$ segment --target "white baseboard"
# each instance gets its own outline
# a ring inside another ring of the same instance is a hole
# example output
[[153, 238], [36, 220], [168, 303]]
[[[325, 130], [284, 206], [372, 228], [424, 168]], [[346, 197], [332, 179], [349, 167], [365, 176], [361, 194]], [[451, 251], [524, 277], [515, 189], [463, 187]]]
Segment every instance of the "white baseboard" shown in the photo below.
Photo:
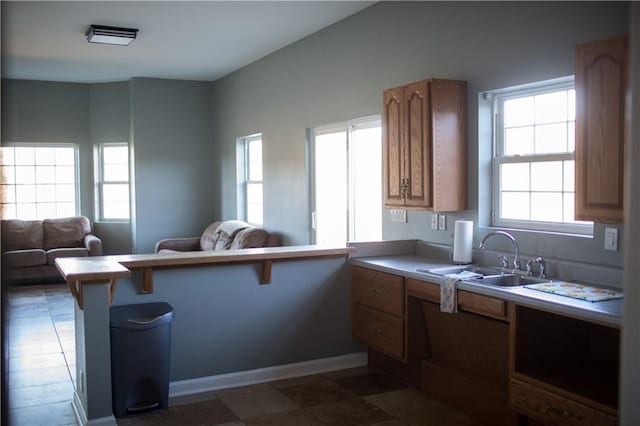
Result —
[[204, 392], [248, 385], [332, 371], [368, 365], [368, 359], [366, 351], [339, 356], [258, 369], [183, 380], [170, 383], [169, 396], [175, 397], [200, 393]]
[[74, 390], [73, 399], [71, 404], [78, 423], [83, 426], [118, 426], [115, 418], [113, 415], [96, 419], [88, 420], [82, 403], [78, 394]]

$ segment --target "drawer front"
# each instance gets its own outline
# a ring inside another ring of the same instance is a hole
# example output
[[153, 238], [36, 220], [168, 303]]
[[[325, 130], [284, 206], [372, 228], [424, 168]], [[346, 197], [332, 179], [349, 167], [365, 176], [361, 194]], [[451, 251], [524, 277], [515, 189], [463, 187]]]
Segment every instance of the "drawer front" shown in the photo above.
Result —
[[513, 380], [511, 380], [510, 401], [515, 410], [532, 418], [546, 425], [579, 426], [613, 426], [617, 424], [616, 417], [580, 403], [570, 400], [528, 384]]
[[432, 301], [430, 302], [440, 303], [440, 285], [414, 279], [409, 278], [407, 282], [407, 291], [410, 296], [425, 300]]
[[458, 304], [460, 308], [475, 313], [500, 318], [506, 318], [506, 301], [501, 300], [486, 296], [473, 293], [462, 290], [458, 290]]
[[353, 329], [353, 337], [363, 342], [369, 346], [392, 357], [402, 360], [404, 355], [404, 333], [403, 320], [394, 316], [372, 309], [362, 305], [354, 304]]
[[352, 300], [354, 304], [361, 304], [401, 317], [404, 315], [404, 278], [400, 276], [395, 275], [358, 267], [353, 267], [352, 272]]

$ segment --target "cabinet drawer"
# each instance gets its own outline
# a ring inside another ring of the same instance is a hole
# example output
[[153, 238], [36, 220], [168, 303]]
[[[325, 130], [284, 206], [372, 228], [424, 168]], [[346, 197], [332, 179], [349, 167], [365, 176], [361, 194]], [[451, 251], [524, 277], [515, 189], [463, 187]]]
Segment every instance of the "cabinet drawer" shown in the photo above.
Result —
[[394, 316], [364, 306], [359, 304], [354, 305], [353, 328], [353, 336], [369, 346], [395, 358], [401, 360], [404, 355], [404, 349], [403, 320]]
[[408, 295], [424, 300], [433, 301], [431, 302], [440, 303], [440, 285], [414, 279], [409, 278], [407, 282], [407, 291]]
[[354, 304], [362, 304], [401, 317], [404, 315], [404, 278], [396, 275], [381, 272], [359, 267], [353, 267], [352, 272], [352, 300]]
[[506, 301], [501, 300], [486, 296], [473, 293], [462, 290], [458, 290], [458, 302], [459, 308], [471, 312], [483, 315], [500, 318], [506, 318]]
[[510, 401], [515, 410], [532, 418], [546, 425], [579, 426], [613, 426], [617, 424], [616, 417], [580, 403], [565, 398], [522, 382], [511, 380]]

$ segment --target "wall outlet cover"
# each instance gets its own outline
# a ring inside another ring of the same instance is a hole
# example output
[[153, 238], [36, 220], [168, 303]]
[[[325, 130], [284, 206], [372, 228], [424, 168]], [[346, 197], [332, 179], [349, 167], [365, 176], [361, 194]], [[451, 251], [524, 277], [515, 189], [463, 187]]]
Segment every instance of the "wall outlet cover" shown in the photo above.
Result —
[[618, 228], [605, 228], [604, 239], [604, 250], [617, 251], [618, 249]]
[[438, 216], [440, 216], [436, 213], [432, 213], [431, 218], [431, 229], [434, 230], [438, 230]]
[[446, 230], [446, 215], [444, 214], [439, 214], [438, 216], [439, 220], [438, 227], [439, 230]]
[[407, 211], [402, 209], [393, 209], [391, 210], [390, 211], [390, 216], [391, 222], [407, 223]]

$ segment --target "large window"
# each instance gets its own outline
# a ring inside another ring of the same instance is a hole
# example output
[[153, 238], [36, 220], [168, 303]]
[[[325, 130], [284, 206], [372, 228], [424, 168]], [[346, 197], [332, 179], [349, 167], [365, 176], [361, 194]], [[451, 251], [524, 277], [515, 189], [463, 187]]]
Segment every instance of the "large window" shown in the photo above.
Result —
[[573, 78], [550, 83], [505, 90], [495, 93], [495, 145], [493, 165], [493, 201], [492, 221], [494, 226], [550, 231], [592, 234], [591, 222], [579, 222], [574, 220], [574, 208], [575, 94]]
[[238, 161], [239, 176], [238, 174], [239, 188], [238, 198], [239, 216], [251, 224], [259, 226], [263, 225], [263, 184], [262, 161], [262, 134], [254, 135], [240, 138], [238, 146], [239, 150]]
[[96, 174], [96, 195], [98, 215], [99, 221], [128, 221], [130, 216], [130, 196], [129, 173], [129, 152], [127, 143], [108, 143], [97, 145], [96, 148], [97, 167]]
[[381, 123], [379, 118], [370, 118], [314, 128], [311, 133], [311, 146], [312, 226], [312, 240], [318, 244], [344, 244], [348, 241], [371, 241], [380, 240], [382, 236], [382, 168]]
[[1, 184], [1, 214], [3, 219], [21, 219], [28, 220], [74, 216], [78, 214], [77, 189], [77, 150], [75, 145], [67, 144], [40, 144], [36, 145], [16, 144], [16, 145], [1, 147], [0, 154], [2, 171]]

